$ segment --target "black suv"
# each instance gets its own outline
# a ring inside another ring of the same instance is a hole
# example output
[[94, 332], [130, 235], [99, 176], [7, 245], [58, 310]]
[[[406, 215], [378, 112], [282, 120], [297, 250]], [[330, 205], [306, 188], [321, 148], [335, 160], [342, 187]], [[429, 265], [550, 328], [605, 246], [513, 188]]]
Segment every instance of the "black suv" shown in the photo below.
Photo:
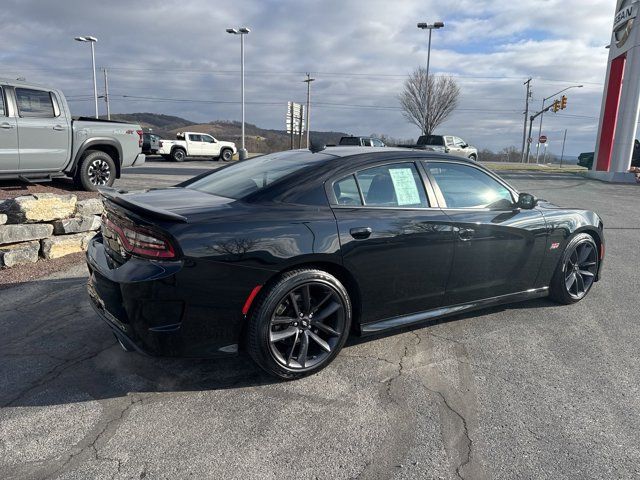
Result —
[[353, 146], [376, 147], [384, 147], [386, 146], [383, 141], [377, 138], [371, 137], [351, 136], [341, 137], [339, 144], [341, 146]]

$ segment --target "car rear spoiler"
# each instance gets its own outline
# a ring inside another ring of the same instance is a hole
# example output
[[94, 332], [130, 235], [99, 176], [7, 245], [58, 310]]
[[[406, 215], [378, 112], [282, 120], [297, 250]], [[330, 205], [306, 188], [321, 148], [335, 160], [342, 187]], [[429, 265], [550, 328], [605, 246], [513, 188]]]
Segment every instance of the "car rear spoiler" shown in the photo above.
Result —
[[162, 220], [174, 221], [177, 222], [188, 223], [188, 219], [181, 215], [162, 209], [154, 207], [148, 204], [137, 202], [126, 198], [125, 194], [126, 192], [109, 187], [99, 187], [98, 190], [101, 195], [106, 199], [131, 211]]

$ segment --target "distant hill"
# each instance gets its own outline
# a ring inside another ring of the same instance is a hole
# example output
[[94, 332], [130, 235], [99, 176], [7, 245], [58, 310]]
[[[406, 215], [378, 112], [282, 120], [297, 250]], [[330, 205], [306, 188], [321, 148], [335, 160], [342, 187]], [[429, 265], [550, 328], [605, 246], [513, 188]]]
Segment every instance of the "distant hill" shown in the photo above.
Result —
[[[225, 121], [221, 120], [200, 124], [179, 117], [160, 114], [148, 113], [133, 113], [131, 114], [117, 114], [111, 115], [111, 119], [136, 123], [140, 124], [145, 131], [150, 131], [166, 139], [174, 139], [177, 133], [185, 130], [210, 134], [222, 140], [233, 141], [239, 146], [241, 138], [241, 124], [237, 121]], [[283, 130], [264, 129], [249, 123], [245, 123], [245, 140], [247, 149], [251, 152], [267, 153], [289, 149], [291, 141], [290, 136]], [[349, 135], [343, 132], [333, 132], [311, 131], [310, 137], [313, 144], [337, 144], [342, 136]], [[298, 148], [298, 138], [294, 137], [294, 148]], [[306, 145], [305, 138], [302, 138], [302, 146]]]

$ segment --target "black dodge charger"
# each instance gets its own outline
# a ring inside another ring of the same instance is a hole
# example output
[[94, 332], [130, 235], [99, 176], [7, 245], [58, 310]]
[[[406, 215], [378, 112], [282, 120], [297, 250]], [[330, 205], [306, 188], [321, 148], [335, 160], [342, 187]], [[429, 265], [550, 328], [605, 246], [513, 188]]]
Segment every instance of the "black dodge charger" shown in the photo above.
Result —
[[404, 327], [490, 305], [547, 296], [564, 305], [582, 300], [599, 277], [604, 255], [603, 223], [596, 213], [584, 210], [560, 208], [517, 191], [499, 177], [474, 162], [441, 154], [389, 148], [335, 148], [318, 151], [285, 151], [235, 163], [174, 187], [127, 193], [105, 188], [102, 193], [106, 207], [101, 231], [90, 243], [87, 254], [90, 277], [88, 288], [93, 306], [113, 331], [124, 348], [154, 355], [201, 357], [234, 354], [243, 349], [267, 372], [287, 380], [319, 371], [334, 359], [350, 334], [364, 335]]

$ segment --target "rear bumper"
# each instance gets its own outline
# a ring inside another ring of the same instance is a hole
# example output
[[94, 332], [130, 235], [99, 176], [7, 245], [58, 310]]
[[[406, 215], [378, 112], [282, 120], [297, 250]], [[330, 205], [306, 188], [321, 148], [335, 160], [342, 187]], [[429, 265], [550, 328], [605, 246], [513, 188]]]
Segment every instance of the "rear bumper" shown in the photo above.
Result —
[[237, 320], [223, 314], [208, 302], [212, 302], [211, 295], [203, 299], [199, 296], [194, 296], [192, 290], [181, 274], [184, 267], [184, 261], [155, 261], [133, 258], [118, 266], [107, 256], [101, 235], [97, 235], [89, 243], [87, 251], [87, 263], [90, 275], [87, 288], [92, 306], [96, 312], [125, 346], [147, 355], [173, 357], [219, 357], [237, 353], [241, 326]]
[[136, 166], [140, 166], [144, 164], [146, 160], [146, 155], [142, 153], [139, 153], [131, 166], [138, 167]]

